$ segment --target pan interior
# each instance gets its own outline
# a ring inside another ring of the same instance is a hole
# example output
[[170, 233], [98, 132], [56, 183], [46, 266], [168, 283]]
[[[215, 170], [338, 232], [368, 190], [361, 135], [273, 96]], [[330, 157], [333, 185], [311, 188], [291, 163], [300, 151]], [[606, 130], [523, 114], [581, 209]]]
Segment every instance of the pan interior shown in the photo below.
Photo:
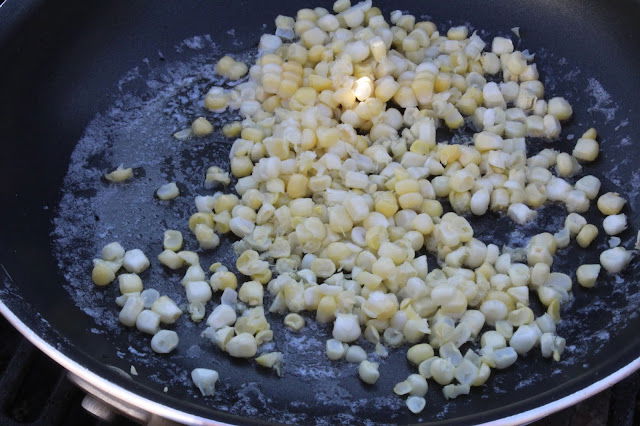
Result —
[[[7, 153], [1, 158], [1, 193], [6, 217], [0, 261], [8, 274], [2, 296], [24, 321], [54, 341], [62, 351], [143, 395], [178, 408], [206, 416], [233, 421], [226, 413], [250, 417], [256, 422], [401, 422], [452, 421], [477, 422], [515, 413], [561, 397], [615, 370], [637, 356], [640, 343], [633, 331], [639, 324], [638, 268], [633, 264], [624, 274], [604, 280], [594, 289], [574, 288], [575, 299], [564, 310], [559, 332], [569, 343], [563, 361], [554, 364], [532, 353], [507, 370], [495, 373], [487, 386], [473, 391], [470, 397], [445, 402], [437, 385], [430, 386], [427, 410], [417, 417], [408, 414], [401, 399], [390, 396], [391, 387], [411, 372], [401, 348], [381, 362], [382, 379], [372, 388], [363, 386], [357, 378], [354, 365], [326, 361], [323, 348], [330, 329], [314, 324], [298, 335], [283, 329], [278, 315], [270, 318], [276, 337], [273, 347], [285, 353], [285, 376], [280, 379], [247, 363], [231, 360], [198, 337], [203, 327], [184, 319], [176, 326], [182, 342], [177, 352], [165, 358], [150, 351], [148, 337], [117, 325], [116, 286], [98, 290], [89, 282], [90, 261], [105, 243], [118, 240], [127, 248], [142, 248], [154, 266], [142, 276], [145, 285], [184, 302], [180, 274], [163, 271], [154, 256], [161, 251], [162, 230], [173, 227], [190, 236], [184, 220], [193, 212], [192, 197], [206, 193], [201, 184], [205, 169], [212, 164], [226, 168], [230, 143], [218, 133], [200, 140], [178, 142], [170, 136], [205, 111], [198, 102], [209, 86], [217, 83], [211, 67], [218, 55], [230, 52], [250, 57], [262, 31], [272, 29], [272, 18], [280, 13], [291, 14], [303, 5], [296, 2], [265, 3], [263, 14], [243, 13], [253, 5], [242, 1], [229, 7], [185, 1], [177, 14], [172, 5], [138, 3], [134, 6], [119, 2], [101, 6], [78, 4], [67, 12], [52, 10], [46, 5], [35, 9], [20, 32], [6, 39], [6, 46], [39, 46], [32, 57], [25, 57], [16, 49], [2, 49], [15, 66], [3, 71], [2, 88], [7, 100], [0, 107], [0, 123]], [[635, 169], [639, 129], [632, 119], [639, 102], [632, 94], [640, 89], [635, 73], [640, 59], [630, 56], [638, 42], [626, 36], [635, 32], [617, 3], [606, 10], [570, 3], [575, 9], [549, 2], [496, 2], [493, 7], [505, 11], [498, 17], [473, 2], [461, 2], [458, 8], [436, 3], [404, 1], [381, 5], [386, 13], [397, 8], [431, 16], [437, 24], [468, 24], [486, 39], [494, 35], [512, 35], [510, 27], [520, 26], [522, 47], [534, 52], [548, 95], [566, 96], [574, 107], [574, 119], [563, 131], [562, 143], [530, 145], [531, 152], [549, 146], [569, 152], [576, 138], [587, 128], [595, 125], [602, 137], [602, 157], [584, 170], [603, 180], [603, 191], [617, 191], [629, 197], [629, 223], [637, 223], [640, 175]], [[511, 221], [496, 214], [473, 222], [481, 240], [521, 247], [529, 236], [543, 230], [553, 232], [560, 229], [565, 211], [554, 205], [543, 208], [534, 224], [515, 229]], [[596, 263], [599, 252], [607, 246], [606, 238], [599, 238], [595, 249], [568, 248], [559, 254], [555, 270], [570, 273], [581, 263]], [[221, 372], [219, 391], [213, 399], [200, 397], [187, 375], [195, 367], [212, 367]], [[129, 184], [114, 187], [100, 180], [101, 174], [121, 163], [135, 168], [136, 178]], [[170, 203], [152, 197], [157, 186], [175, 179], [183, 195]], [[229, 241], [224, 239], [221, 247], [203, 256], [203, 267], [215, 260], [233, 264]], [[129, 381], [113, 375], [105, 366], [114, 366], [128, 372], [132, 364], [140, 374]], [[625, 247], [633, 247], [637, 226], [621, 235]], [[44, 24], [47, 41], [24, 31]], [[218, 128], [232, 117], [210, 115]], [[88, 30], [92, 27], [106, 28], [100, 36]], [[579, 29], [584, 43], [572, 36]], [[606, 52], [596, 60], [593, 51]], [[601, 219], [588, 215], [591, 224]], [[616, 21], [616, 31], [606, 31]]]

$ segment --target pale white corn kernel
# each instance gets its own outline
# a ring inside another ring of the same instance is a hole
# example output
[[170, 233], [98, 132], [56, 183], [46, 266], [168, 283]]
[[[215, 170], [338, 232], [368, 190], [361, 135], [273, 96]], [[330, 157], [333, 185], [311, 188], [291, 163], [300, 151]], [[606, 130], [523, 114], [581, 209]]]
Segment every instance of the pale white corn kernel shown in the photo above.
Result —
[[213, 229], [206, 225], [201, 223], [196, 225], [194, 230], [194, 234], [201, 248], [206, 250], [215, 248], [219, 245], [220, 241], [219, 236], [215, 233]]
[[468, 310], [461, 316], [460, 323], [465, 325], [469, 329], [471, 336], [476, 337], [484, 325], [485, 321], [484, 314], [478, 310]]
[[[267, 342], [271, 342], [273, 340], [274, 334], [272, 330], [268, 329], [262, 329], [255, 334], [255, 339], [256, 343], [258, 346], [263, 344]], [[263, 327], [266, 322], [266, 321], [263, 317]]]
[[301, 40], [305, 46], [305, 47], [310, 48], [314, 46], [324, 44], [328, 36], [326, 32], [321, 29], [317, 27], [314, 27], [304, 32], [301, 36]]
[[344, 11], [350, 7], [351, 7], [351, 3], [350, 0], [336, 0], [333, 4], [333, 10], [335, 13], [339, 13]]
[[600, 180], [596, 177], [591, 175], [587, 175], [578, 180], [574, 185], [575, 189], [583, 191], [587, 196], [591, 200], [595, 199], [600, 190], [601, 184]]
[[420, 364], [424, 361], [434, 356], [434, 351], [432, 347], [427, 343], [421, 343], [410, 347], [407, 352], [407, 359], [412, 363], [416, 365]]
[[555, 117], [559, 120], [565, 120], [569, 119], [572, 115], [573, 111], [571, 106], [565, 98], [561, 97], [552, 97], [548, 102], [547, 112]]
[[338, 360], [344, 357], [346, 353], [347, 349], [346, 345], [340, 341], [333, 339], [328, 339], [326, 342], [326, 353], [327, 357], [331, 360]]
[[543, 263], [535, 263], [531, 270], [531, 283], [534, 287], [538, 287], [542, 285], [547, 281], [550, 274], [550, 265]]
[[143, 284], [141, 278], [136, 274], [122, 274], [118, 276], [119, 289], [121, 294], [140, 292], [142, 292], [143, 288]]
[[101, 256], [103, 260], [110, 261], [114, 261], [124, 258], [125, 251], [121, 244], [117, 242], [113, 242], [104, 246], [101, 251]]
[[146, 256], [140, 249], [133, 249], [125, 252], [123, 260], [123, 265], [125, 269], [129, 272], [134, 273], [140, 273], [146, 270], [150, 265], [149, 259]]
[[497, 349], [490, 354], [490, 357], [495, 364], [495, 368], [500, 369], [504, 369], [512, 365], [517, 359], [517, 353], [514, 348], [510, 347], [506, 347], [504, 348]]
[[505, 274], [509, 272], [508, 271], [511, 265], [511, 254], [509, 253], [504, 253], [500, 255], [496, 259], [495, 263], [495, 267], [497, 272]]
[[160, 316], [155, 312], [151, 310], [145, 309], [140, 312], [137, 317], [135, 324], [137, 329], [142, 332], [153, 335], [156, 334], [159, 329], [160, 321]]
[[179, 338], [176, 332], [171, 330], [160, 330], [152, 337], [151, 342], [151, 347], [153, 351], [157, 353], [164, 354], [168, 353], [174, 350], [177, 346], [179, 342]]
[[255, 359], [257, 364], [267, 368], [271, 368], [276, 372], [278, 376], [282, 376], [282, 372], [283, 354], [280, 352], [269, 352], [261, 355]]
[[422, 376], [418, 374], [410, 374], [405, 381], [410, 387], [409, 394], [411, 395], [418, 396], [422, 397], [426, 395], [428, 389], [428, 385], [426, 379]]
[[378, 368], [379, 364], [375, 362], [371, 362], [363, 359], [359, 365], [358, 369], [358, 373], [360, 378], [363, 382], [371, 385], [376, 383], [380, 375]]
[[354, 6], [342, 12], [341, 15], [347, 27], [354, 28], [359, 26], [363, 23], [365, 16], [364, 11], [359, 7]]
[[344, 342], [351, 342], [356, 340], [361, 334], [361, 329], [356, 315], [350, 314], [337, 314], [336, 317], [332, 333], [334, 339]]
[[554, 320], [548, 312], [539, 317], [534, 321], [543, 334], [549, 332], [554, 334], [556, 330], [556, 324]]
[[173, 135], [174, 138], [181, 141], [185, 141], [190, 138], [193, 134], [192, 133], [191, 127], [176, 131]]
[[221, 304], [227, 305], [232, 307], [233, 308], [237, 307], [238, 297], [238, 292], [231, 288], [228, 287], [224, 289], [220, 299]]
[[291, 330], [296, 332], [301, 330], [305, 325], [305, 321], [303, 317], [296, 313], [291, 313], [286, 315], [284, 319], [284, 325]]
[[613, 192], [608, 192], [599, 197], [597, 202], [597, 206], [601, 213], [605, 215], [615, 215], [619, 213], [622, 209], [626, 203], [626, 200], [617, 193]]
[[[478, 377], [479, 370], [477, 366], [473, 362], [468, 359], [463, 359], [458, 366], [457, 365], [454, 371], [454, 377], [457, 381], [463, 385], [472, 385]], [[473, 354], [473, 351], [468, 351], [467, 354]], [[478, 358], [478, 362], [480, 361]]]
[[216, 370], [203, 368], [195, 368], [191, 373], [191, 377], [193, 382], [199, 390], [203, 396], [211, 396], [215, 394], [215, 385], [219, 378], [219, 374]]
[[243, 238], [251, 234], [255, 228], [255, 224], [249, 220], [243, 217], [238, 216], [233, 218], [229, 221], [229, 228], [237, 237]]
[[596, 160], [599, 154], [599, 146], [598, 142], [592, 139], [580, 138], [576, 143], [574, 148], [572, 152], [573, 157], [577, 159], [582, 161], [589, 162]]
[[481, 346], [484, 348], [488, 348], [493, 349], [502, 348], [506, 346], [506, 341], [504, 336], [496, 331], [490, 330], [483, 333], [481, 337]]
[[158, 188], [156, 192], [157, 197], [161, 200], [170, 200], [175, 198], [180, 195], [180, 191], [175, 182], [171, 182], [163, 185]]
[[537, 342], [538, 337], [537, 333], [533, 327], [528, 325], [521, 325], [513, 334], [513, 335], [510, 339], [509, 344], [518, 354], [523, 355], [533, 348]]
[[617, 247], [602, 251], [600, 255], [600, 263], [609, 273], [616, 274], [622, 271], [628, 264], [631, 260], [632, 256], [632, 252], [627, 250], [622, 247]]
[[505, 108], [506, 104], [503, 96], [498, 85], [494, 82], [488, 82], [483, 88], [483, 93], [482, 91], [485, 106], [489, 108], [496, 107]]
[[251, 306], [261, 305], [263, 303], [264, 291], [263, 285], [259, 282], [255, 281], [249, 281], [242, 284], [238, 292], [238, 298], [243, 302]]
[[480, 189], [473, 194], [470, 201], [470, 206], [471, 210], [474, 215], [484, 215], [487, 211], [489, 206], [490, 200], [490, 196], [489, 192], [485, 189]]
[[352, 345], [346, 350], [345, 358], [347, 362], [356, 363], [360, 363], [367, 359], [367, 355], [363, 348], [357, 345]]
[[[405, 339], [410, 343], [414, 343], [420, 341], [426, 334], [431, 333], [426, 319], [408, 319], [402, 329]], [[444, 307], [443, 308], [451, 309], [455, 310], [460, 306], [464, 304], [464, 301], [461, 303], [456, 300], [451, 302], [451, 304]]]
[[547, 198], [551, 201], [565, 201], [569, 193], [572, 189], [572, 186], [567, 182], [563, 179], [554, 177], [551, 178], [546, 186]]
[[500, 55], [513, 52], [514, 48], [512, 40], [507, 38], [501, 37], [495, 37], [492, 42], [491, 50], [495, 55]]
[[109, 181], [114, 183], [118, 183], [123, 182], [133, 177], [133, 168], [123, 168], [123, 165], [121, 164], [114, 170], [104, 175], [104, 178]]
[[191, 320], [197, 323], [204, 319], [206, 311], [205, 302], [190, 302], [187, 308], [187, 310], [190, 316]]
[[318, 27], [324, 31], [329, 32], [335, 31], [339, 28], [340, 24], [338, 20], [333, 14], [327, 14], [318, 19], [317, 23]]
[[499, 72], [501, 66], [499, 57], [495, 53], [491, 52], [483, 52], [481, 59], [482, 68], [485, 73], [493, 75]]
[[586, 288], [590, 288], [594, 287], [601, 269], [601, 265], [597, 264], [585, 264], [578, 267], [576, 271], [576, 276], [578, 283], [582, 286]]
[[175, 270], [183, 267], [185, 262], [180, 256], [173, 251], [169, 250], [165, 250], [158, 255], [158, 259], [160, 262], [162, 264], [173, 270]]
[[162, 323], [167, 324], [173, 324], [182, 314], [182, 312], [175, 302], [167, 296], [161, 296], [155, 301], [151, 307], [151, 311], [152, 310], [160, 315], [160, 319]]
[[573, 158], [569, 154], [565, 153], [560, 153], [556, 158], [556, 171], [559, 177], [571, 177], [574, 173], [574, 165]]
[[183, 242], [183, 237], [181, 232], [176, 230], [165, 230], [163, 237], [163, 247], [165, 250], [169, 250], [177, 252], [182, 248]]
[[282, 44], [282, 40], [277, 36], [269, 34], [263, 34], [260, 39], [259, 46], [259, 50], [266, 53], [271, 53], [276, 51]]
[[564, 227], [553, 235], [556, 242], [557, 248], [561, 249], [565, 248], [570, 244], [571, 238], [571, 234], [568, 228]]
[[158, 291], [154, 289], [147, 289], [143, 291], [142, 291], [140, 295], [143, 301], [145, 309], [150, 309], [155, 301], [160, 297], [160, 295]]
[[252, 334], [244, 332], [246, 333], [241, 333], [231, 338], [226, 344], [225, 348], [228, 353], [232, 356], [238, 358], [250, 358], [256, 355], [257, 349], [257, 345], [256, 340]]
[[187, 299], [190, 302], [199, 302], [206, 303], [211, 299], [212, 295], [212, 291], [210, 286], [208, 282], [204, 281], [190, 281], [185, 283], [185, 287]]
[[450, 384], [454, 377], [455, 368], [453, 364], [449, 360], [440, 358], [435, 358], [430, 365], [430, 372], [431, 376], [435, 381], [441, 385], [445, 385]]
[[509, 321], [505, 320], [500, 320], [496, 322], [495, 326], [495, 330], [500, 334], [506, 339], [510, 339], [513, 335], [513, 326]]
[[197, 253], [192, 251], [184, 251], [184, 250], [177, 253], [180, 258], [182, 258], [185, 263], [189, 265], [199, 265], [199, 257]]
[[459, 365], [462, 361], [463, 357], [461, 353], [454, 343], [451, 342], [447, 342], [439, 348], [439, 354], [440, 358], [445, 359], [451, 362], [455, 366]]
[[508, 216], [515, 222], [521, 225], [523, 225], [530, 221], [534, 219], [537, 213], [535, 210], [531, 210], [529, 207], [522, 203], [516, 203], [510, 205], [507, 212]]
[[233, 327], [228, 326], [220, 329], [216, 330], [211, 327], [206, 328], [202, 333], [202, 337], [208, 338], [211, 342], [216, 344], [216, 346], [222, 350], [226, 350], [226, 345], [231, 338], [235, 335], [235, 331]]
[[233, 325], [236, 321], [237, 316], [234, 308], [230, 306], [225, 304], [221, 304], [216, 307], [211, 313], [207, 319], [206, 324], [214, 329], [219, 329], [224, 327]]
[[393, 389], [393, 392], [398, 395], [400, 395], [400, 396], [409, 394], [411, 390], [411, 384], [409, 383], [405, 380], [396, 384]]
[[603, 228], [608, 235], [616, 235], [624, 231], [627, 227], [627, 218], [625, 214], [615, 214], [606, 217], [603, 221]]
[[590, 203], [588, 198], [584, 192], [577, 190], [572, 190], [568, 192], [568, 193], [564, 201], [568, 212], [585, 212], [589, 209]]
[[407, 399], [406, 404], [408, 408], [412, 413], [417, 414], [421, 413], [424, 409], [426, 405], [426, 401], [424, 397], [418, 396], [409, 396]]
[[139, 295], [132, 295], [126, 299], [126, 301], [119, 314], [118, 320], [125, 326], [132, 327], [136, 324], [136, 320], [139, 314], [143, 311], [144, 307], [144, 303]]
[[587, 223], [587, 221], [584, 217], [577, 213], [571, 213], [565, 218], [564, 227], [570, 231], [571, 236], [577, 235]]

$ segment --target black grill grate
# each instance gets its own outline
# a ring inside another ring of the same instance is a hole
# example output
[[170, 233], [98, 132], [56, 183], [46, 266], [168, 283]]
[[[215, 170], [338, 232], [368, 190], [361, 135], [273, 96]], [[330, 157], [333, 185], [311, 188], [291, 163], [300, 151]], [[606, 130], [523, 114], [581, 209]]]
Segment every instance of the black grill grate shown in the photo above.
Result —
[[[81, 426], [102, 425], [106, 424], [85, 411], [80, 405], [85, 393], [67, 379], [65, 372], [61, 367], [38, 350], [19, 334], [4, 318], [0, 317], [0, 337], [4, 343], [0, 347], [0, 425], [6, 426], [29, 425], [50, 425]], [[108, 425], [123, 426], [134, 425], [133, 421], [118, 416]]]
[[[128, 426], [137, 424], [121, 416], [115, 416], [113, 420], [107, 423], [94, 417], [83, 409], [81, 405], [84, 393], [67, 379], [64, 370], [24, 339], [4, 318], [0, 317], [0, 337], [4, 343], [0, 347], [0, 425], [14, 426], [21, 425], [40, 425], [89, 426], [93, 425]], [[554, 414], [533, 424], [539, 426], [640, 426], [640, 403], [638, 399], [640, 386], [640, 371], [616, 385], [574, 406]]]

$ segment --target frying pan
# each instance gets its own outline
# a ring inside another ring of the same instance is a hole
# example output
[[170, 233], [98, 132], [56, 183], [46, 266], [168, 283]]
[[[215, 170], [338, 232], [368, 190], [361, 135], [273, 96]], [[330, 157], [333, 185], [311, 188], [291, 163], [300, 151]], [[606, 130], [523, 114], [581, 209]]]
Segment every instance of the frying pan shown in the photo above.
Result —
[[[0, 219], [0, 273], [3, 280], [0, 310], [30, 340], [73, 373], [77, 381], [146, 422], [151, 418], [140, 410], [185, 423], [222, 422], [248, 424], [285, 423], [412, 423], [467, 424], [501, 420], [502, 424], [528, 422], [572, 404], [617, 382], [640, 366], [638, 267], [634, 264], [618, 277], [605, 277], [594, 290], [574, 289], [574, 300], [564, 310], [559, 332], [569, 343], [563, 361], [556, 364], [532, 353], [507, 370], [494, 373], [486, 387], [473, 389], [469, 396], [445, 402], [437, 385], [430, 386], [426, 411], [418, 416], [408, 413], [401, 400], [389, 396], [392, 386], [411, 371], [401, 350], [393, 351], [381, 365], [382, 377], [374, 387], [361, 385], [353, 365], [326, 362], [320, 348], [329, 330], [314, 324], [305, 336], [282, 331], [277, 317], [271, 321], [278, 337], [275, 345], [285, 353], [285, 375], [281, 379], [246, 362], [231, 360], [198, 338], [200, 327], [184, 319], [178, 327], [182, 345], [169, 357], [151, 353], [146, 336], [116, 326], [115, 286], [95, 290], [87, 277], [91, 261], [101, 244], [119, 238], [127, 248], [141, 247], [153, 258], [160, 247], [158, 233], [168, 225], [179, 226], [192, 208], [188, 205], [206, 165], [225, 163], [227, 144], [219, 135], [170, 152], [161, 148], [176, 142], [162, 137], [203, 111], [189, 104], [213, 82], [210, 65], [221, 52], [241, 53], [256, 46], [260, 33], [273, 30], [273, 19], [277, 14], [293, 15], [299, 7], [331, 6], [327, 1], [112, 1], [108, 2], [8, 0], [0, 7]], [[602, 143], [602, 157], [584, 170], [603, 179], [603, 191], [617, 190], [630, 198], [626, 211], [632, 224], [638, 223], [638, 179], [640, 88], [640, 6], [631, 1], [424, 1], [398, 0], [377, 2], [385, 14], [397, 8], [448, 25], [468, 24], [486, 37], [507, 34], [534, 53], [549, 96], [564, 95], [574, 104], [574, 119], [564, 128], [562, 141], [552, 144], [531, 141], [530, 151], [547, 146], [570, 152], [576, 136], [592, 125], [598, 128]], [[474, 223], [482, 240], [514, 244], [541, 229], [556, 231], [565, 214], [560, 206], [544, 208], [534, 226], [517, 231], [499, 214]], [[121, 159], [137, 168], [131, 193], [115, 194], [98, 177]], [[571, 248], [562, 252], [556, 268], [571, 273], [580, 263], [594, 262], [607, 243], [602, 236], [590, 250]], [[195, 367], [217, 368], [222, 377], [215, 397], [200, 397], [187, 375]], [[180, 299], [179, 276], [161, 271], [156, 262], [144, 282]], [[151, 197], [158, 184], [180, 176], [185, 200], [166, 206]], [[141, 115], [149, 102], [161, 102], [155, 118]], [[633, 246], [635, 227], [620, 235], [626, 247]], [[230, 258], [228, 242], [211, 255], [224, 260]], [[88, 150], [71, 156], [77, 141]], [[519, 41], [509, 29], [518, 25], [523, 40]], [[132, 365], [139, 371], [137, 376], [127, 375]], [[82, 177], [96, 176], [96, 182], [83, 182]], [[147, 191], [147, 201], [135, 197]]]

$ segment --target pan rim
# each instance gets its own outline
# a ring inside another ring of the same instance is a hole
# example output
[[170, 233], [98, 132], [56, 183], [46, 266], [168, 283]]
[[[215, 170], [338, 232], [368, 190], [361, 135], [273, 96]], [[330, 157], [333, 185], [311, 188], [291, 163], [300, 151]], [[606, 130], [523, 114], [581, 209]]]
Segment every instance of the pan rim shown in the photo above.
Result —
[[[148, 413], [157, 415], [167, 419], [187, 424], [210, 425], [231, 425], [220, 421], [209, 419], [161, 404], [129, 390], [103, 377], [56, 349], [20, 319], [4, 302], [0, 299], [0, 312], [26, 339], [69, 372], [109, 396], [121, 401], [125, 401]], [[559, 399], [529, 410], [506, 417], [483, 423], [480, 425], [518, 425], [530, 423], [582, 401], [612, 386], [627, 377], [640, 368], [640, 356], [626, 365], [603, 378], [585, 387]]]

